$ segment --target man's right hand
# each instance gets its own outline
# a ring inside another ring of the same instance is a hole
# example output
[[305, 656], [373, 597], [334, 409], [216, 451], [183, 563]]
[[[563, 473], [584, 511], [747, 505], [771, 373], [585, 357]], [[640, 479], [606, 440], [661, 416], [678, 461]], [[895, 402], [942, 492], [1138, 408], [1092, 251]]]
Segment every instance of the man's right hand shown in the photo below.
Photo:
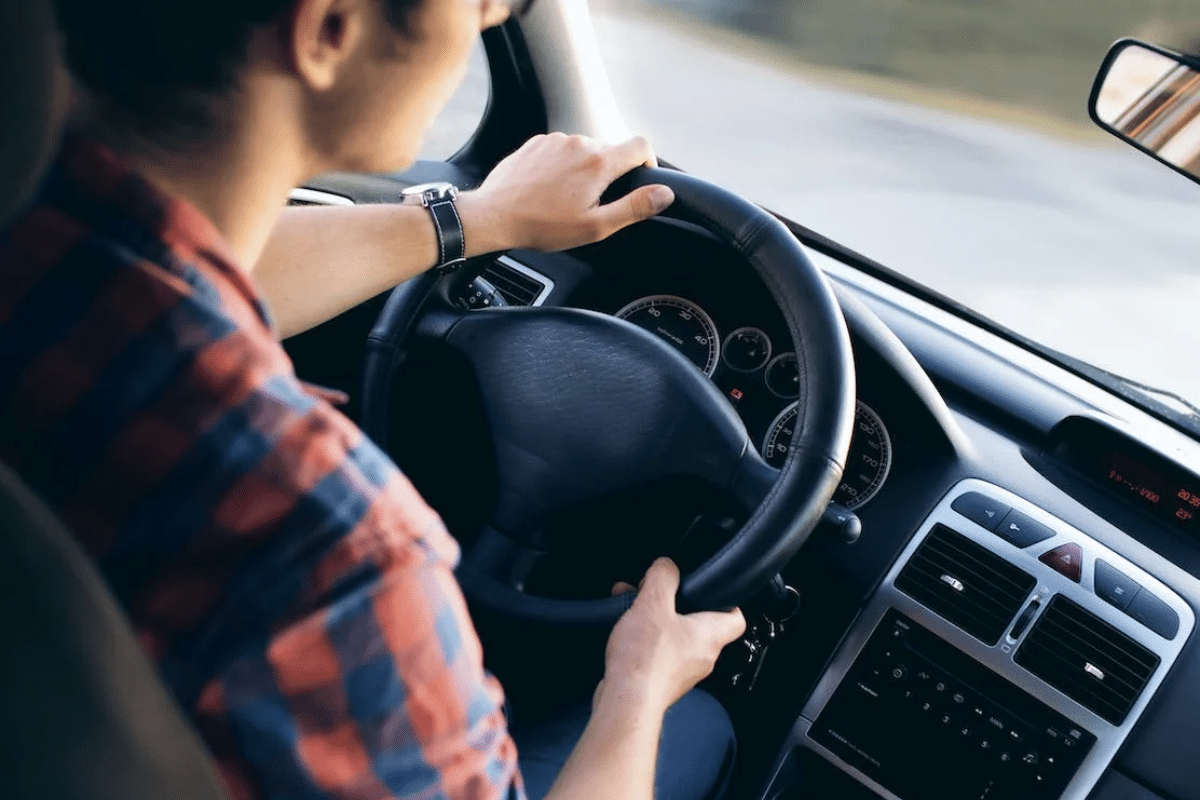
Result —
[[632, 606], [617, 623], [607, 644], [605, 680], [599, 692], [616, 694], [627, 699], [636, 699], [647, 703], [656, 710], [664, 711], [711, 673], [722, 648], [744, 634], [746, 623], [740, 610], [681, 614], [676, 610], [676, 597], [680, 583], [679, 569], [669, 558], [659, 558], [648, 569]]

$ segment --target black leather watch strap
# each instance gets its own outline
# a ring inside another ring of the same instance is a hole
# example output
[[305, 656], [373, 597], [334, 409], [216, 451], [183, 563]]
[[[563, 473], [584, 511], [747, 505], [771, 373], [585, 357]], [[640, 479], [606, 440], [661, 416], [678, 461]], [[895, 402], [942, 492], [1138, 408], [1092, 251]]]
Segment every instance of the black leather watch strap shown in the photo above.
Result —
[[427, 203], [427, 207], [433, 220], [438, 244], [438, 262], [434, 269], [441, 275], [454, 271], [464, 263], [466, 254], [463, 226], [453, 198], [447, 197]]

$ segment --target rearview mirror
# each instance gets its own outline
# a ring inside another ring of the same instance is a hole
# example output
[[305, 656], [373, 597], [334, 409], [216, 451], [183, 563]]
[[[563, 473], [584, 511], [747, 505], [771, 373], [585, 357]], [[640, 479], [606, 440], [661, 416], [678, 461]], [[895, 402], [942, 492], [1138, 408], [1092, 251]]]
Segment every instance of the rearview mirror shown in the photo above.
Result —
[[1200, 182], [1200, 61], [1132, 39], [1124, 39], [1113, 45], [1100, 68], [1090, 99], [1090, 115], [1098, 125], [1196, 182]]

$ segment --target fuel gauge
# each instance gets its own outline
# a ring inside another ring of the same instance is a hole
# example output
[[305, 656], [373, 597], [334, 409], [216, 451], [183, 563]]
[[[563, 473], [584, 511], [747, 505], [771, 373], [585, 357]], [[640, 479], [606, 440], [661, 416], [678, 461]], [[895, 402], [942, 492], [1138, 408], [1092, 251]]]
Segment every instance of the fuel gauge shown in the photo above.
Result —
[[762, 330], [751, 327], [743, 327], [732, 332], [726, 339], [722, 348], [723, 360], [730, 369], [739, 372], [753, 372], [764, 366], [770, 358], [772, 350], [770, 339]]
[[784, 399], [796, 399], [800, 393], [800, 380], [798, 360], [796, 352], [789, 352], [780, 355], [773, 359], [767, 366], [764, 376], [764, 381], [768, 389], [777, 396]]

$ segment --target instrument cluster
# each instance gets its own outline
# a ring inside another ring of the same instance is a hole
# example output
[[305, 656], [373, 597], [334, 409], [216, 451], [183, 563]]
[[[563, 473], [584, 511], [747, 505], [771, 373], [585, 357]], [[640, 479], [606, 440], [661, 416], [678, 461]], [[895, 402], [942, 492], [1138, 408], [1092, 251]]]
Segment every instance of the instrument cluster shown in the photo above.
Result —
[[[763, 457], [773, 466], [782, 467], [792, 442], [804, 394], [798, 357], [787, 340], [774, 340], [764, 328], [742, 325], [723, 336], [712, 316], [696, 302], [674, 294], [655, 294], [638, 298], [619, 309], [614, 315], [647, 330], [673, 345], [719, 386], [744, 420]], [[853, 510], [865, 505], [880, 491], [890, 471], [894, 447], [885, 422], [873, 408], [860, 401], [856, 405], [855, 426], [845, 472], [833, 500]]]

